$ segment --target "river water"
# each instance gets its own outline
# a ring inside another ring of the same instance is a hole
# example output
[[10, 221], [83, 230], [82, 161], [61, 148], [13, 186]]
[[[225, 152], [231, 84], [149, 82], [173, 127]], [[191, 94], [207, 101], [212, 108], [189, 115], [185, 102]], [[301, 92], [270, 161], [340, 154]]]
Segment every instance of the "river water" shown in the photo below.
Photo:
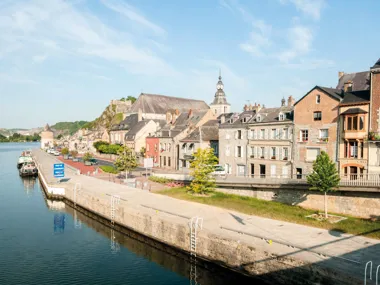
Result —
[[257, 281], [205, 263], [201, 265], [188, 262], [171, 251], [171, 255], [160, 249], [117, 232], [106, 226], [80, 213], [61, 202], [47, 200], [39, 183], [38, 179], [23, 179], [19, 177], [16, 165], [17, 160], [22, 150], [39, 147], [39, 144], [0, 143], [0, 284], [34, 285], [57, 284], [61, 285], [86, 284], [164, 284], [262, 284]]

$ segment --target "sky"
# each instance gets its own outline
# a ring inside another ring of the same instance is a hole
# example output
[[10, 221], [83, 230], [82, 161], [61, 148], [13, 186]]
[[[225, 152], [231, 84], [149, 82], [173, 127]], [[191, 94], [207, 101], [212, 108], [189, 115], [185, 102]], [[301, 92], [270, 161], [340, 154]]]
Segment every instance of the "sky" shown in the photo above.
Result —
[[246, 103], [259, 103], [269, 107], [279, 106], [282, 98], [290, 96], [300, 98], [316, 85], [336, 87], [338, 79], [338, 71], [353, 72], [368, 70], [380, 56], [379, 47], [380, 39], [376, 21], [380, 7], [380, 1], [364, 0], [360, 1], [292, 0], [194, 0], [190, 1], [164, 0], [32, 0], [28, 1], [0, 0], [0, 128], [32, 128], [63, 121], [92, 120], [99, 116], [112, 99], [117, 99], [131, 95], [137, 97], [142, 92], [197, 99], [212, 103], [220, 68], [227, 97], [233, 111], [240, 112]]

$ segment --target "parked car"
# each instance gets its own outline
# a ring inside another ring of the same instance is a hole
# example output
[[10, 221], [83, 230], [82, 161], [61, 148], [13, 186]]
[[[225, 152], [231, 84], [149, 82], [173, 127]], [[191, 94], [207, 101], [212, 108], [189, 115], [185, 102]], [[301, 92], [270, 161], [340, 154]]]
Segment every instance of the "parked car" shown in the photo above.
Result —
[[86, 165], [97, 165], [98, 163], [99, 162], [95, 159], [94, 158], [87, 160], [83, 163]]
[[68, 159], [71, 160], [73, 159], [72, 155], [68, 155]]
[[53, 151], [52, 154], [56, 156], [59, 156], [60, 154], [60, 152], [58, 151]]
[[215, 165], [214, 168], [214, 172], [211, 173], [211, 175], [216, 176], [224, 177], [226, 176], [226, 172], [225, 168], [221, 165]]
[[79, 158], [75, 157], [71, 160], [74, 162], [79, 162]]
[[53, 149], [49, 149], [48, 148], [47, 153], [51, 154], [56, 150]]

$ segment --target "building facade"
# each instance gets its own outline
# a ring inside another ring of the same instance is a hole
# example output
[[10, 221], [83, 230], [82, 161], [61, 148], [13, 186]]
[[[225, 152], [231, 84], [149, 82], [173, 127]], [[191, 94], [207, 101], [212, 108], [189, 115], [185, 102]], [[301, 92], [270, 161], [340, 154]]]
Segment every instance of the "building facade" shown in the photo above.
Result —
[[49, 125], [47, 123], [40, 135], [41, 137], [41, 149], [45, 149], [52, 148], [54, 145], [54, 134], [52, 130], [51, 130]]
[[263, 108], [258, 111], [256, 115], [252, 118], [248, 124], [248, 136], [247, 159], [248, 176], [254, 178], [292, 178], [292, 167], [293, 127], [293, 107], [294, 101], [292, 97], [289, 97], [287, 105], [284, 98], [281, 102], [281, 107], [277, 108]]
[[146, 140], [146, 158], [151, 158], [153, 159], [154, 167], [159, 167], [159, 157], [160, 153], [159, 146], [159, 138], [155, 137], [147, 137]]
[[313, 163], [318, 155], [323, 151], [327, 153], [333, 161], [337, 162], [338, 146], [338, 135], [339, 105], [343, 98], [343, 90], [316, 86], [300, 99], [296, 103], [294, 107], [294, 128], [293, 161], [293, 172], [299, 179], [312, 172]]

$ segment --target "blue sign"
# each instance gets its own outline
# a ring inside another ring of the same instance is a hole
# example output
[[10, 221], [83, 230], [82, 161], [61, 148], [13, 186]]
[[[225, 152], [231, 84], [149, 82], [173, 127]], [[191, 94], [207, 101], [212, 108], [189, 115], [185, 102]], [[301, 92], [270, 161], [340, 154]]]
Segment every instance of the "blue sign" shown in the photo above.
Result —
[[54, 171], [53, 169], [54, 177], [57, 178], [63, 178], [65, 173], [64, 168], [64, 164], [62, 163], [58, 164], [54, 164]]

